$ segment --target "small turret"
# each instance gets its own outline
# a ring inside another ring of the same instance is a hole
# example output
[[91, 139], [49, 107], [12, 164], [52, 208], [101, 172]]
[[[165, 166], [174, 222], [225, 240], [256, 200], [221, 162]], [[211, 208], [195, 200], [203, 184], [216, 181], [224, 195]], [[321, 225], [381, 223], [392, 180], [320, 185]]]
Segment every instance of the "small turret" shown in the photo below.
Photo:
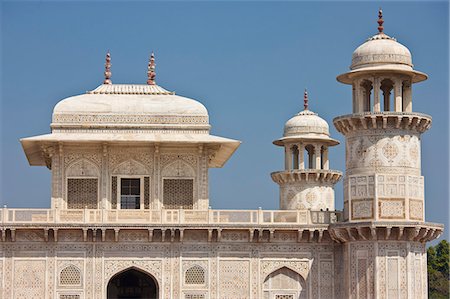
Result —
[[285, 209], [334, 210], [334, 184], [341, 178], [342, 172], [329, 169], [328, 148], [340, 143], [336, 140], [329, 137], [329, 127], [326, 121], [318, 116], [317, 114], [308, 109], [309, 101], [307, 92], [305, 89], [304, 98], [304, 110], [299, 113], [287, 121], [284, 127], [284, 132], [283, 137], [273, 142], [274, 144], [285, 148], [285, 170], [271, 174], [273, 180], [280, 185], [280, 209]]

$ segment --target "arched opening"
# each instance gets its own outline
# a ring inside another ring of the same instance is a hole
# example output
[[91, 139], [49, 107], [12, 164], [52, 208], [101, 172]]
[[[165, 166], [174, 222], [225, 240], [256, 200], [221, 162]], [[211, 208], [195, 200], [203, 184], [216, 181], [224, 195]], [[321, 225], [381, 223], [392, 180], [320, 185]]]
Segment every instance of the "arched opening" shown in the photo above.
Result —
[[363, 80], [361, 84], [363, 100], [363, 111], [367, 111], [370, 112], [372, 108], [371, 100], [372, 82], [368, 80]]
[[271, 299], [283, 298], [294, 299], [306, 299], [307, 297], [306, 283], [304, 279], [301, 275], [294, 271], [286, 267], [282, 267], [268, 275], [264, 282], [263, 286], [264, 298]]
[[294, 145], [292, 148], [292, 169], [299, 169], [299, 150], [297, 145]]
[[381, 81], [381, 83], [380, 88], [383, 93], [383, 97], [382, 104], [383, 102], [383, 107], [382, 111], [391, 111], [395, 110], [390, 106], [393, 105], [393, 102], [390, 97], [391, 95], [391, 91], [393, 90], [394, 84], [392, 80], [388, 79], [385, 79]]
[[307, 152], [308, 160], [307, 159], [308, 163], [307, 169], [314, 169], [315, 167], [315, 149], [313, 145], [309, 144], [310, 145], [306, 145], [305, 148]]
[[107, 299], [158, 299], [158, 287], [156, 281], [150, 276], [142, 272], [135, 269], [130, 269], [113, 276], [110, 280], [107, 287]]
[[321, 146], [321, 169], [328, 170], [329, 168], [328, 151], [328, 147], [324, 146]]

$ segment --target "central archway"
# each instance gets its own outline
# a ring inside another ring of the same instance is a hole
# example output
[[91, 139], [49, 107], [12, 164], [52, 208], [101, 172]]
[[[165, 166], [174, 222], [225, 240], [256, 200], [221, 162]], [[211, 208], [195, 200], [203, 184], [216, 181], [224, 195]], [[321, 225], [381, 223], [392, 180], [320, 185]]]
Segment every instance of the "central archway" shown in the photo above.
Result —
[[158, 299], [158, 288], [157, 283], [154, 278], [142, 272], [132, 268], [115, 275], [111, 278], [108, 284], [107, 289], [107, 299]]

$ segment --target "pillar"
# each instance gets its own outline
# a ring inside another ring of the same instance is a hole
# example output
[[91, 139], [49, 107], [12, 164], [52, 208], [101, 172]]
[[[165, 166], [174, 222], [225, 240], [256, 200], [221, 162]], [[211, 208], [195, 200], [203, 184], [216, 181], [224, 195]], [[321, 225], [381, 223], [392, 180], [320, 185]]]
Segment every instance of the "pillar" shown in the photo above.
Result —
[[304, 156], [304, 149], [305, 151], [303, 144], [299, 143], [298, 145], [299, 157], [299, 169], [305, 169]]
[[325, 170], [329, 170], [329, 166], [328, 151], [328, 147], [324, 147], [323, 152], [323, 158], [322, 156], [323, 162], [323, 169]]
[[402, 83], [400, 79], [395, 79], [394, 86], [394, 111], [397, 112], [401, 112], [402, 110]]
[[380, 101], [380, 97], [379, 93], [380, 91], [380, 87], [381, 83], [380, 82], [380, 78], [374, 78], [373, 83], [374, 96], [373, 109], [374, 112], [380, 112], [381, 110]]
[[412, 86], [410, 81], [405, 81], [403, 84], [404, 87], [403, 92], [403, 102], [404, 108], [403, 106], [403, 111], [408, 112], [412, 112]]
[[357, 96], [356, 100], [357, 104], [357, 113], [362, 113], [363, 111], [364, 98], [363, 89], [361, 85], [361, 80], [357, 80], [356, 92]]
[[314, 146], [315, 156], [315, 169], [321, 169], [321, 146], [317, 144]]
[[292, 149], [290, 144], [288, 144], [284, 146], [285, 155], [285, 159], [284, 161], [286, 170], [291, 170], [292, 168]]

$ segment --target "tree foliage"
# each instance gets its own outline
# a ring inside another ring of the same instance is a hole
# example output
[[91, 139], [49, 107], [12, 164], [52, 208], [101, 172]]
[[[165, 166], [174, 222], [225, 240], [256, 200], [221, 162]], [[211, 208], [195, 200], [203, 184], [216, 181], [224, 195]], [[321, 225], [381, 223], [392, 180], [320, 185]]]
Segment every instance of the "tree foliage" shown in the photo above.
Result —
[[449, 244], [446, 240], [442, 240], [438, 245], [434, 246], [430, 246], [427, 251], [427, 258], [428, 280], [428, 294], [430, 299], [434, 299], [449, 298], [449, 266], [450, 262], [449, 257]]

